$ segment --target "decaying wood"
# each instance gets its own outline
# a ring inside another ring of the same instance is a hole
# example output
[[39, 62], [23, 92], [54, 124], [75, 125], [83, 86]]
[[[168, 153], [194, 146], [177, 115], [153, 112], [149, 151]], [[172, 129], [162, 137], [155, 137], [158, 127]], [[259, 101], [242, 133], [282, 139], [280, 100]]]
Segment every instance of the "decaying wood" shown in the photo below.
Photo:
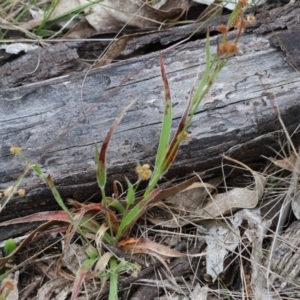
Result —
[[38, 49], [35, 51], [29, 52], [25, 55], [14, 61], [6, 63], [4, 66], [0, 67], [0, 86], [1, 89], [9, 87], [18, 86], [50, 78], [54, 75], [59, 76], [66, 70], [72, 66], [74, 62], [78, 57], [76, 50], [69, 47], [63, 44], [59, 44], [58, 47], [50, 47], [43, 49]]
[[[73, 75], [81, 71], [86, 71], [91, 67], [87, 64], [82, 63], [82, 59], [93, 59], [101, 54], [108, 45], [108, 41], [102, 41], [100, 37], [98, 42], [90, 41], [69, 41], [62, 43], [57, 43], [45, 48], [40, 48], [29, 52], [10, 62], [8, 59], [1, 61], [3, 50], [0, 49], [0, 88], [11, 88], [25, 85], [31, 83], [45, 80], [68, 74], [72, 72]], [[205, 37], [208, 27], [211, 32], [215, 32], [217, 26], [221, 23], [226, 23], [230, 15], [224, 15], [206, 22], [192, 24], [187, 26], [177, 27], [173, 27], [162, 30], [141, 30], [134, 34], [128, 33], [121, 37], [111, 46], [107, 52], [93, 68], [102, 66], [108, 64], [114, 59], [124, 59], [133, 55], [136, 56], [143, 51], [142, 49], [158, 43], [163, 47], [170, 44], [188, 38], [192, 33], [194, 37]]]
[[[158, 53], [148, 55], [107, 66], [84, 73], [63, 76], [45, 81], [0, 91], [0, 132], [2, 137], [0, 163], [0, 188], [5, 188], [13, 184], [25, 165], [24, 159], [11, 155], [9, 150], [12, 145], [21, 146], [25, 155], [33, 161], [38, 161], [45, 172], [51, 174], [64, 199], [69, 197], [82, 201], [94, 196], [100, 200], [99, 191], [95, 178], [94, 140], [101, 144], [109, 127], [122, 108], [135, 98], [139, 99], [123, 119], [112, 139], [108, 153], [108, 187], [114, 179], [123, 181], [124, 177], [135, 179], [134, 168], [137, 161], [153, 163], [159, 138], [163, 109], [163, 91], [159, 64]], [[246, 32], [239, 41], [241, 54], [230, 58], [215, 84], [203, 102], [191, 125], [189, 138], [182, 146], [175, 162], [168, 175], [170, 178], [194, 171], [202, 171], [220, 165], [221, 157], [223, 153], [244, 161], [254, 161], [262, 155], [269, 155], [278, 144], [282, 127], [278, 121], [277, 106], [288, 132], [292, 133], [297, 129], [299, 122], [300, 104], [299, 100], [300, 80], [299, 75], [287, 60], [285, 52], [269, 44], [270, 30], [260, 26]], [[164, 53], [164, 59], [171, 87], [174, 118], [174, 131], [196, 81], [197, 73], [201, 78], [205, 65], [205, 40], [196, 40], [178, 46], [171, 51]], [[32, 173], [23, 180], [21, 186], [27, 190], [26, 196], [13, 199], [0, 214], [0, 222], [14, 217], [57, 207], [50, 191], [37, 176]], [[299, 13], [299, 2], [294, 8], [281, 16], [278, 11], [275, 19], [268, 19], [272, 28], [280, 25], [282, 29], [288, 32], [283, 26], [283, 18], [288, 22]], [[211, 37], [212, 52], [216, 51], [217, 37]], [[298, 134], [293, 134], [294, 140], [298, 146], [300, 138]]]

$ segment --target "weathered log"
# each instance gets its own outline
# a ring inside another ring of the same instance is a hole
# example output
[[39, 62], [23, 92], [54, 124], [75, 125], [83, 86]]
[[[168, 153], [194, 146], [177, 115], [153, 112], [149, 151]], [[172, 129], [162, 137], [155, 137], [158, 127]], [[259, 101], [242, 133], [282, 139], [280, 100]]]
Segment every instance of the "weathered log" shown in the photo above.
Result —
[[[123, 181], [125, 176], [131, 179], [135, 178], [134, 169], [137, 161], [153, 163], [159, 138], [163, 109], [163, 90], [159, 64], [158, 53], [154, 53], [146, 56], [114, 64], [90, 71], [85, 78], [85, 73], [65, 76], [11, 89], [1, 89], [0, 94], [0, 131], [2, 139], [0, 161], [0, 188], [6, 188], [14, 183], [25, 165], [24, 159], [10, 155], [10, 147], [16, 145], [21, 146], [25, 155], [33, 161], [38, 161], [46, 173], [51, 174], [64, 199], [69, 197], [82, 201], [94, 196], [100, 198], [95, 176], [96, 172], [94, 142], [102, 142], [109, 127], [125, 105], [137, 97], [137, 103], [131, 108], [118, 127], [110, 143], [108, 153], [108, 187], [115, 180]], [[215, 84], [203, 102], [191, 125], [189, 138], [181, 147], [175, 162], [168, 174], [170, 178], [194, 171], [202, 171], [219, 165], [223, 152], [246, 162], [257, 160], [262, 154], [269, 155], [278, 145], [279, 131], [283, 128], [278, 120], [277, 108], [289, 133], [292, 134], [299, 124], [300, 104], [299, 100], [300, 80], [298, 74], [287, 60], [284, 52], [270, 44], [270, 28], [282, 28], [287, 35], [291, 32], [282, 25], [300, 12], [299, 3], [296, 3], [293, 9], [277, 13], [276, 18], [269, 18], [270, 27], [256, 26], [244, 34], [239, 41], [240, 54], [230, 58]], [[197, 74], [201, 77], [205, 66], [205, 40], [196, 40], [178, 46], [171, 51], [164, 53], [164, 60], [171, 88], [175, 129], [192, 90]], [[37, 176], [32, 173], [23, 180], [21, 186], [27, 190], [26, 196], [13, 198], [0, 214], [0, 221], [39, 211], [58, 208], [50, 191]], [[212, 53], [216, 51], [217, 37], [211, 37]], [[295, 143], [298, 147], [300, 138], [298, 134], [293, 134]]]

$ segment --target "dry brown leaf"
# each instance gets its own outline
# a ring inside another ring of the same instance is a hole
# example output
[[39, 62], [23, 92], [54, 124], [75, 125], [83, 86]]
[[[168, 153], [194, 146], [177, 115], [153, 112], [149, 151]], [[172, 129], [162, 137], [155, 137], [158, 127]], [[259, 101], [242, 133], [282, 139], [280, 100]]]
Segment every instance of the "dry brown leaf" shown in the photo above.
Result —
[[193, 212], [193, 215], [195, 210], [199, 210], [202, 206], [204, 201], [207, 197], [209, 192], [210, 193], [217, 189], [215, 188], [224, 180], [220, 177], [212, 178], [206, 183], [200, 183], [197, 175], [191, 179], [169, 189], [162, 192], [165, 192], [166, 200], [173, 204], [177, 210], [181, 210], [184, 215], [185, 213], [184, 219], [186, 220], [176, 218], [171, 212], [167, 211], [163, 211], [163, 216], [157, 211], [153, 211], [152, 215], [147, 217], [147, 220], [156, 225], [157, 225], [169, 228], [176, 228], [181, 227], [188, 224], [190, 219], [189, 212]]
[[[198, 176], [195, 176], [185, 181], [173, 186], [170, 188], [165, 189], [161, 190], [156, 196], [155, 195], [151, 202], [154, 203], [160, 202], [160, 201], [172, 196], [183, 190], [188, 187], [193, 183], [200, 180], [199, 179]], [[143, 199], [143, 197], [139, 197], [135, 199], [135, 204], [138, 203], [140, 203]], [[205, 173], [200, 173], [197, 175], [201, 176]]]
[[98, 252], [99, 253], [101, 253], [102, 249], [102, 243], [104, 236], [105, 232], [109, 229], [108, 225], [106, 223], [102, 223], [100, 227], [96, 234], [95, 241]]
[[87, 259], [87, 255], [85, 253], [84, 247], [80, 245], [73, 243], [74, 244], [70, 244], [66, 249], [65, 248], [63, 253], [62, 262], [63, 266], [69, 270], [75, 277], [77, 275], [76, 274], [83, 262]]
[[49, 281], [47, 282], [42, 286], [38, 289], [38, 293], [36, 299], [39, 300], [47, 300], [54, 299], [54, 292], [60, 292], [65, 290], [68, 293], [72, 291], [72, 288], [73, 282], [66, 279], [60, 277]]
[[82, 39], [90, 37], [96, 33], [95, 29], [88, 23], [86, 19], [80, 19], [64, 36], [64, 38], [73, 39]]
[[97, 68], [105, 65], [110, 64], [113, 59], [121, 55], [122, 51], [124, 50], [126, 46], [128, 41], [132, 40], [137, 34], [132, 34], [134, 35], [127, 35], [123, 36], [118, 39], [112, 44], [110, 46], [105, 53], [96, 64], [93, 65], [93, 68]]
[[[158, 27], [167, 20], [178, 18], [189, 6], [189, 1], [175, 1], [178, 7], [172, 6], [161, 6], [161, 8], [166, 7], [169, 11], [160, 10], [142, 1], [130, 0], [123, 1], [115, 0], [104, 0], [104, 1], [86, 10], [86, 13], [91, 13], [86, 18], [90, 25], [94, 27], [98, 33], [104, 32], [115, 31], [119, 29], [124, 25], [142, 28]], [[80, 0], [80, 4], [87, 4], [88, 0]]]
[[209, 219], [217, 217], [228, 214], [228, 213], [233, 212], [241, 208], [253, 208], [256, 206], [259, 199], [257, 191], [253, 191], [246, 188], [235, 188], [225, 193], [217, 195], [208, 201], [203, 208], [196, 212], [197, 216], [205, 219]]
[[295, 171], [297, 160], [299, 158], [296, 154], [292, 153], [292, 155], [288, 157], [278, 160], [270, 157], [269, 160], [274, 164], [281, 168], [292, 172], [297, 171], [295, 172], [299, 173], [299, 169], [298, 167]]
[[266, 179], [264, 176], [260, 175], [242, 163], [228, 157], [224, 157], [228, 160], [230, 160], [242, 166], [252, 173], [255, 183], [255, 189], [251, 190], [247, 188], [235, 188], [225, 193], [219, 194], [209, 199], [203, 208], [194, 213], [198, 218], [205, 219], [210, 219], [225, 215], [231, 212], [235, 212], [237, 209], [244, 208], [254, 208], [263, 195], [264, 189], [266, 183]]
[[200, 283], [199, 282], [192, 288], [194, 289], [190, 292], [189, 297], [190, 300], [206, 300], [208, 295], [208, 290], [209, 290], [207, 285], [201, 287]]
[[189, 211], [193, 211], [198, 210], [202, 207], [204, 202], [210, 192], [217, 191], [216, 186], [221, 182], [220, 178], [215, 178], [210, 180], [206, 183], [196, 182], [192, 184], [181, 192], [177, 193], [171, 197], [165, 198], [169, 201], [177, 206], [180, 210]]
[[126, 251], [131, 251], [134, 253], [143, 253], [150, 254], [153, 252], [158, 254], [161, 255], [169, 257], [180, 257], [184, 256], [184, 254], [170, 248], [161, 244], [148, 240], [144, 239], [133, 238], [129, 238], [127, 239], [123, 239], [123, 240], [119, 242], [118, 246], [121, 248]]
[[112, 253], [108, 252], [107, 252], [103, 254], [97, 262], [94, 268], [93, 273], [95, 276], [99, 276], [102, 271], [104, 271], [109, 262], [110, 258], [114, 255]]
[[175, 218], [172, 219], [172, 215], [171, 214], [168, 216], [166, 216], [170, 218], [167, 220], [163, 220], [156, 218], [147, 218], [148, 221], [155, 225], [167, 228], [180, 228], [190, 223], [187, 221], [179, 220]]
[[[128, 0], [126, 1], [107, 0], [98, 5], [93, 6], [93, 13], [87, 16], [86, 19], [92, 27], [93, 26], [98, 33], [111, 32], [116, 32], [123, 26], [133, 26], [139, 28], [155, 28], [159, 27], [161, 22], [172, 19], [176, 19], [180, 17], [189, 6], [189, 1], [185, 0], [163, 1], [158, 1], [154, 6], [141, 1]], [[129, 41], [133, 39], [138, 35], [145, 35], [145, 33], [138, 33], [120, 37], [119, 39], [112, 44], [100, 60], [92, 67], [97, 68], [109, 64], [116, 57], [120, 56]], [[80, 0], [82, 5], [88, 0]]]
[[[263, 243], [266, 233], [269, 229], [271, 225], [271, 220], [263, 220], [261, 213], [259, 209], [243, 209], [235, 214], [232, 222], [235, 228], [237, 228], [243, 224], [244, 232], [243, 230], [243, 235], [241, 238], [243, 241], [247, 238], [252, 249], [252, 257], [250, 261], [252, 266], [251, 281], [255, 297], [255, 299], [263, 299], [263, 284], [265, 276], [265, 273], [261, 267], [262, 259], [264, 250], [263, 249]], [[244, 221], [247, 221], [248, 226], [244, 226]]]
[[224, 260], [227, 255], [229, 251], [234, 251], [238, 245], [240, 241], [240, 234], [238, 228], [229, 227], [226, 223], [219, 220], [207, 220], [200, 224], [208, 231], [205, 238], [207, 244], [207, 248], [206, 265], [207, 274], [211, 275], [213, 281], [217, 278], [219, 273], [223, 272]]
[[162, 214], [154, 214], [154, 216], [152, 217], [147, 216], [147, 220], [153, 224], [156, 225], [168, 228], [179, 228], [188, 224], [190, 222], [176, 218], [171, 212], [167, 211], [164, 211], [162, 212], [163, 216], [160, 215]]
[[[80, 5], [80, 4], [79, 0], [60, 0], [51, 15], [51, 19], [68, 12], [68, 11], [73, 10], [79, 7]], [[72, 28], [77, 22], [77, 21], [64, 21], [59, 23], [59, 25], [62, 27], [68, 28]]]
[[40, 212], [27, 216], [9, 220], [4, 222], [0, 223], [0, 227], [5, 226], [17, 224], [34, 222], [43, 221], [53, 221], [51, 220], [70, 223], [70, 218], [66, 212], [62, 211], [47, 211], [45, 212]]

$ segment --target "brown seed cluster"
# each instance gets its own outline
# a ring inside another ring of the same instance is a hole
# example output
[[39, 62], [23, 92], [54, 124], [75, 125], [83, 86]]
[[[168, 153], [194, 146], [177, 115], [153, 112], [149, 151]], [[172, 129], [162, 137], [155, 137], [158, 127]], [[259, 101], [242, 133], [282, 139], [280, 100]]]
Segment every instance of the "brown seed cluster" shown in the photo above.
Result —
[[[222, 35], [222, 40], [218, 47], [217, 52], [219, 56], [224, 56], [228, 57], [239, 52], [239, 47], [238, 49], [237, 43], [241, 35], [245, 30], [248, 25], [253, 25], [256, 21], [254, 16], [247, 16], [245, 19], [244, 15], [243, 8], [248, 5], [248, 0], [240, 0], [237, 4], [235, 14], [231, 22], [227, 25], [222, 24], [217, 27], [217, 29]], [[228, 41], [228, 32], [232, 27], [236, 28], [238, 32], [235, 41]]]

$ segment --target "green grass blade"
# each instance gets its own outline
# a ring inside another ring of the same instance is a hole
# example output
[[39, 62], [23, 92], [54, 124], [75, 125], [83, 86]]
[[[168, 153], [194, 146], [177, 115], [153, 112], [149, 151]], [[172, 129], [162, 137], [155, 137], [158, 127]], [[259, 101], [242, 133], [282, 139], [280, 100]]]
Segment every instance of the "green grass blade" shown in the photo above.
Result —
[[7, 0], [2, 3], [0, 3], [0, 8], [3, 7], [4, 7], [8, 4], [12, 2], [12, 0]]
[[[95, 154], [97, 166], [97, 177], [96, 175], [98, 186], [99, 186], [101, 190], [102, 189], [105, 187], [106, 181], [106, 172], [105, 159], [105, 155], [104, 158], [102, 157], [102, 160], [104, 159], [104, 163], [103, 161], [102, 162], [100, 166], [100, 157], [97, 142], [94, 143], [95, 147]], [[103, 162], [104, 164], [103, 166]]]
[[77, 272], [73, 287], [72, 294], [70, 300], [76, 300], [80, 291], [82, 285], [85, 277], [88, 271], [92, 266], [98, 259], [99, 258], [95, 258], [91, 259], [88, 259], [84, 261], [80, 268]]
[[116, 240], [118, 240], [122, 235], [125, 231], [133, 225], [133, 223], [139, 215], [142, 209], [141, 205], [139, 204], [138, 204], [132, 208], [126, 215], [123, 215], [123, 217], [120, 223], [116, 236]]
[[184, 135], [186, 131], [189, 124], [187, 123], [188, 117], [190, 110], [192, 101], [191, 98], [190, 98], [185, 109], [185, 111], [181, 118], [181, 119], [178, 125], [176, 133], [173, 138], [170, 144], [167, 152], [163, 162], [162, 169], [163, 174], [165, 174], [170, 167], [174, 160], [177, 154], [179, 146], [184, 139]]
[[65, 21], [70, 19], [75, 15], [77, 15], [86, 9], [91, 6], [99, 3], [103, 1], [104, 0], [98, 0], [94, 1], [88, 1], [88, 3], [80, 5], [79, 6], [62, 13], [54, 17], [50, 18], [48, 22], [45, 25], [46, 28], [53, 26], [62, 21]]
[[162, 55], [160, 52], [160, 63], [162, 78], [164, 86], [165, 99], [164, 102], [164, 114], [161, 132], [159, 144], [156, 157], [155, 168], [158, 168], [159, 170], [165, 156], [169, 143], [171, 131], [172, 119], [172, 107], [170, 91], [169, 85], [163, 61]]
[[17, 245], [15, 241], [16, 240], [9, 238], [11, 239], [8, 239], [5, 243], [4, 248], [3, 248], [5, 256], [8, 256], [16, 249]]
[[123, 215], [118, 231], [116, 235], [116, 241], [118, 241], [120, 237], [128, 233], [131, 228], [139, 218], [147, 209], [147, 205], [153, 200], [161, 193], [162, 189], [162, 187], [161, 187], [154, 189], [147, 197], [143, 197], [143, 199], [137, 204], [125, 215]]
[[160, 62], [162, 78], [164, 86], [165, 97], [164, 106], [164, 113], [161, 131], [160, 135], [160, 139], [156, 156], [156, 160], [154, 170], [151, 177], [149, 184], [144, 194], [144, 197], [147, 198], [151, 193], [155, 187], [156, 183], [160, 180], [163, 174], [162, 170], [162, 166], [168, 149], [170, 138], [171, 133], [172, 117], [172, 107], [170, 91], [169, 85], [164, 65], [162, 55], [160, 52]]
[[68, 209], [62, 199], [56, 187], [55, 186], [53, 181], [50, 175], [46, 176], [43, 173], [43, 176], [42, 176], [47, 184], [51, 190], [57, 202], [60, 206], [68, 215], [74, 224], [74, 220], [73, 216]]
[[97, 178], [98, 184], [101, 190], [105, 188], [107, 171], [106, 164], [106, 154], [108, 147], [109, 142], [113, 133], [117, 126], [120, 122], [124, 115], [129, 109], [136, 101], [137, 100], [134, 100], [122, 110], [121, 114], [116, 118], [114, 122], [111, 126], [103, 142], [97, 162]]
[[213, 66], [213, 62], [211, 62], [211, 55], [210, 46], [209, 33], [207, 33], [206, 44], [205, 48], [206, 50], [206, 64], [204, 73], [198, 86], [197, 87], [192, 100], [191, 115], [188, 123], [190, 124], [192, 118], [199, 106], [201, 102], [204, 95], [203, 94], [205, 87], [208, 83], [209, 75], [211, 70]]
[[116, 199], [111, 200], [113, 201], [110, 200], [109, 205], [110, 209], [112, 207], [115, 209], [121, 214], [125, 213], [125, 209], [123, 205]]
[[50, 21], [51, 16], [59, 2], [59, 0], [52, 0], [50, 5], [49, 8], [44, 10], [44, 17], [41, 23], [38, 27], [37, 30], [37, 34], [40, 35], [40, 32], [44, 29], [45, 25], [46, 24], [49, 19]]
[[109, 295], [108, 300], [118, 300], [118, 270], [117, 261], [115, 257], [112, 257], [110, 260], [110, 284]]
[[128, 184], [128, 189], [126, 199], [126, 209], [127, 211], [134, 202], [135, 196], [135, 191], [133, 187], [133, 186], [130, 181], [126, 178], [127, 186]]
[[43, 179], [45, 182], [49, 187], [55, 199], [60, 206], [66, 213], [69, 217], [72, 223], [72, 224], [78, 233], [80, 233], [83, 238], [87, 241], [86, 237], [80, 226], [77, 225], [72, 214], [68, 209], [62, 199], [50, 175], [47, 175], [47, 176], [44, 174], [39, 166], [40, 165], [35, 164], [34, 169]]
[[106, 160], [105, 156], [102, 156], [101, 159], [99, 155], [99, 159], [97, 165], [97, 181], [100, 188], [102, 191], [105, 188], [107, 176]]

